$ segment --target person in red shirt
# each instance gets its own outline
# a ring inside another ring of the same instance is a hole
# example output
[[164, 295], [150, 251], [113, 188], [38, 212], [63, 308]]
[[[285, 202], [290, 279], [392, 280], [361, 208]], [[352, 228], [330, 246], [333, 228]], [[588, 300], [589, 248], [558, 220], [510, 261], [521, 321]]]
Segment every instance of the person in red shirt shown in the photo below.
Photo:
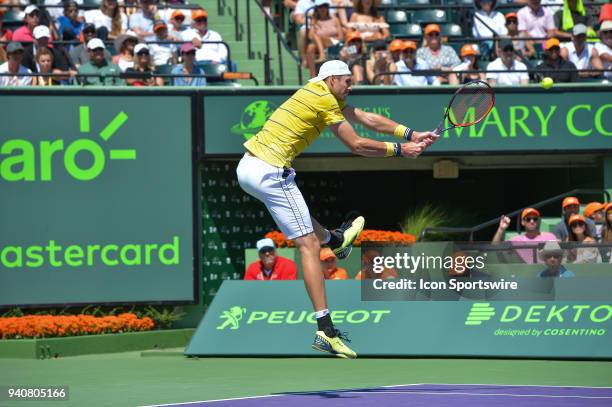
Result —
[[292, 260], [276, 255], [275, 245], [272, 239], [266, 238], [258, 241], [256, 245], [259, 255], [259, 259], [248, 266], [243, 280], [297, 280], [297, 266]]
[[40, 24], [40, 18], [41, 14], [39, 8], [34, 5], [30, 5], [25, 8], [25, 18], [24, 16], [25, 25], [18, 28], [14, 31], [13, 36], [13, 41], [22, 42], [34, 42], [33, 32], [34, 28]]
[[[3, 17], [7, 9], [8, 8], [0, 8], [0, 42], [10, 42], [12, 39], [12, 35], [13, 35], [12, 31], [8, 29], [3, 27]], [[6, 43], [0, 43], [0, 63], [7, 61], [6, 48]], [[0, 0], [0, 5], [4, 1]]]
[[337, 268], [337, 257], [330, 248], [323, 248], [320, 252], [320, 260], [322, 263], [324, 278], [328, 280], [348, 280], [348, 274], [344, 268]]

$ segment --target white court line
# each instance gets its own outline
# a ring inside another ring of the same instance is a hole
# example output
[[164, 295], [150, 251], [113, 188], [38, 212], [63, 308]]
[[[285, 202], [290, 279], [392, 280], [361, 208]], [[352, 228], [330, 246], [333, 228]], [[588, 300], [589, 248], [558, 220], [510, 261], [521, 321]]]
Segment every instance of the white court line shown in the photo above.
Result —
[[[449, 383], [412, 383], [408, 384], [403, 384], [380, 386], [377, 388], [389, 388], [426, 385], [435, 386], [483, 386], [506, 387], [540, 387], [563, 388], [605, 389], [612, 389], [612, 387], [573, 386], [549, 385], [538, 385], [520, 384], [516, 385], [506, 384], [475, 384], [471, 383], [467, 384]], [[291, 394], [275, 394], [269, 395], [253, 396], [208, 400], [195, 401], [189, 402], [140, 406], [143, 407], [151, 407], [174, 406], [188, 405], [192, 404], [242, 400], [286, 396]], [[336, 389], [332, 390], [324, 390], [305, 392], [295, 392], [301, 394], [311, 394], [325, 392], [343, 392], [358, 393], [357, 389]], [[593, 398], [612, 398], [612, 397], [597, 397], [575, 396], [549, 396], [552, 398], [556, 397]], [[514, 395], [518, 397], [532, 396], [530, 395]], [[402, 392], [389, 392], [399, 394], [407, 394]], [[480, 395], [480, 394], [466, 393], [468, 395]], [[409, 394], [419, 394], [411, 391]], [[430, 394], [440, 394], [438, 391]], [[378, 395], [386, 392], [377, 392]], [[497, 395], [495, 394], [482, 394], [483, 395]], [[360, 392], [365, 393], [373, 394], [371, 392]], [[422, 392], [420, 394], [426, 394], [428, 393]], [[443, 393], [447, 395], [452, 393]], [[371, 387], [374, 389], [378, 387]]]
[[587, 396], [565, 395], [550, 395], [528, 394], [497, 393], [481, 393], [459, 392], [442, 392], [412, 391], [408, 392], [394, 391], [348, 391], [344, 393], [359, 394], [368, 394], [372, 395], [385, 394], [420, 395], [434, 395], [439, 396], [454, 395], [477, 396], [493, 396], [516, 397], [557, 398], [568, 398], [591, 399], [612, 399], [612, 396]]

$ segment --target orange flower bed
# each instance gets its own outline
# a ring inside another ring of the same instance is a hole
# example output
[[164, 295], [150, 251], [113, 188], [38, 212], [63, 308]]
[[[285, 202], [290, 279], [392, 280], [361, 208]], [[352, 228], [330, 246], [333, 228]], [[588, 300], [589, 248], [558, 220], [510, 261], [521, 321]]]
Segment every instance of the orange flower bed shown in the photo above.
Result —
[[0, 317], [0, 339], [59, 337], [140, 331], [151, 330], [154, 326], [153, 320], [148, 317], [138, 318], [134, 313], [124, 313], [117, 316], [96, 317], [89, 315], [59, 316], [47, 315], [31, 315], [19, 317]]
[[[399, 232], [376, 230], [363, 230], [355, 241], [353, 246], [360, 246], [362, 242], [366, 241], [385, 242], [395, 242], [407, 244], [415, 243], [416, 239], [414, 235]], [[277, 231], [273, 231], [266, 234], [265, 237], [273, 240], [277, 247], [294, 247], [293, 241], [286, 239], [283, 233]]]

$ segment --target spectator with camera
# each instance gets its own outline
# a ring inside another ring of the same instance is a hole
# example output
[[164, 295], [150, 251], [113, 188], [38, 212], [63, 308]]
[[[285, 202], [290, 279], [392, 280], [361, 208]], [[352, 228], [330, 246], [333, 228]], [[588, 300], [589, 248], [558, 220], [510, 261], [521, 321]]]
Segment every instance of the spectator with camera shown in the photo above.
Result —
[[379, 75], [383, 73], [393, 72], [395, 68], [391, 54], [388, 50], [385, 41], [378, 41], [372, 45], [372, 52], [370, 57], [366, 62], [366, 74], [369, 83], [373, 85], [390, 85], [393, 81], [393, 75]]
[[464, 71], [475, 71], [479, 70], [478, 60], [479, 52], [479, 47], [475, 44], [464, 44], [460, 51], [460, 55], [463, 60], [461, 64], [453, 68], [454, 73], [449, 76], [449, 83], [452, 85], [464, 84], [476, 80], [486, 81], [485, 73], [481, 72], [467, 73], [460, 73]]
[[347, 34], [345, 46], [340, 50], [340, 59], [348, 65], [353, 75], [353, 82], [357, 85], [365, 83], [365, 73], [364, 64], [367, 57], [366, 48], [361, 37], [361, 34], [357, 31], [352, 31]]

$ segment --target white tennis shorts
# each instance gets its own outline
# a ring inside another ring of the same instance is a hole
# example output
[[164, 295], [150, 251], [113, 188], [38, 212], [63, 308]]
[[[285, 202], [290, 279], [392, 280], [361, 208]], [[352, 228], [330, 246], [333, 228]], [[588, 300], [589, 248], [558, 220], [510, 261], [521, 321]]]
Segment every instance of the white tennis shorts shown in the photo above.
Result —
[[296, 171], [292, 168], [284, 169], [273, 166], [254, 156], [247, 153], [242, 158], [237, 168], [238, 181], [243, 190], [265, 204], [269, 212], [284, 235], [290, 240], [314, 232], [308, 208], [300, 191], [295, 182]]

